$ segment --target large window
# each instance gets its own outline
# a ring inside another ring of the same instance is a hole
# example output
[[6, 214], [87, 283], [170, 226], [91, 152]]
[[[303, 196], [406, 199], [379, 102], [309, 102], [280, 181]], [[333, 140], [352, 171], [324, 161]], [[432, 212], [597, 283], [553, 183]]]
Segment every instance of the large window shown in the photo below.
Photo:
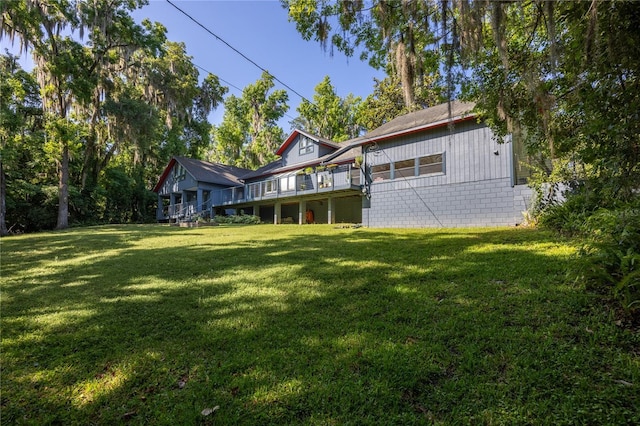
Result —
[[424, 175], [443, 172], [443, 154], [436, 154], [419, 158], [419, 174]]
[[314, 143], [311, 139], [304, 136], [300, 136], [299, 141], [299, 155], [303, 155], [305, 154], [312, 153], [314, 149]]
[[280, 188], [281, 192], [294, 191], [296, 188], [296, 176], [294, 175], [290, 175], [292, 176], [287, 176], [280, 178]]
[[411, 177], [415, 176], [415, 159], [408, 160], [398, 161], [394, 163], [394, 178], [402, 178]]
[[375, 165], [371, 167], [372, 182], [375, 182], [390, 179], [390, 165], [388, 162], [387, 164]]

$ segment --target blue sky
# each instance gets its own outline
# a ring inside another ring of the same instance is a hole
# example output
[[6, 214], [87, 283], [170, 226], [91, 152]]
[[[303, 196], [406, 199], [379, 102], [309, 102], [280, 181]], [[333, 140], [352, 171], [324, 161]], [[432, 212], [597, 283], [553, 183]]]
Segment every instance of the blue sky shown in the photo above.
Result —
[[[317, 41], [304, 41], [296, 30], [294, 23], [288, 21], [287, 12], [277, 0], [224, 0], [171, 0], [179, 7], [221, 38], [299, 93], [311, 101], [315, 87], [328, 74], [338, 95], [344, 97], [350, 93], [364, 98], [373, 91], [373, 77], [384, 78], [384, 73], [374, 69], [357, 57], [348, 58], [338, 51], [331, 55], [330, 51], [325, 52]], [[145, 18], [162, 23], [167, 29], [167, 36], [171, 41], [184, 42], [188, 53], [195, 64], [217, 75], [223, 80], [241, 89], [260, 78], [262, 71], [197, 25], [165, 0], [151, 0], [148, 5], [134, 12], [133, 16], [139, 23]], [[301, 100], [295, 93], [289, 92], [289, 116], [279, 122], [286, 134], [290, 131], [289, 121], [298, 115], [296, 109]], [[210, 116], [212, 124], [217, 124], [222, 120], [223, 111], [221, 107]], [[8, 39], [4, 38], [1, 43], [2, 51], [8, 46]], [[239, 91], [230, 87], [230, 94], [240, 95]], [[24, 58], [23, 66], [30, 67], [28, 59]], [[16, 54], [17, 46], [10, 50]], [[277, 84], [277, 88], [287, 89]]]

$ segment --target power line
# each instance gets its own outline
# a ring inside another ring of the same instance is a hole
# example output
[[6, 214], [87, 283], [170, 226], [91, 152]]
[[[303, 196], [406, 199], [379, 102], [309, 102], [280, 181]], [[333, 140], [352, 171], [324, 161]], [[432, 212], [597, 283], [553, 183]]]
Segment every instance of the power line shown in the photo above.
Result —
[[262, 71], [268, 74], [274, 78], [278, 82], [283, 86], [298, 96], [304, 101], [308, 102], [313, 105], [311, 102], [298, 92], [272, 74], [264, 68], [251, 59], [212, 31], [176, 5], [170, 0], [166, 0], [169, 4], [179, 11], [188, 18], [207, 32], [221, 42], [252, 64]]
[[[407, 185], [414, 193], [424, 206], [434, 218], [441, 227], [445, 227], [444, 226], [437, 216], [429, 206], [422, 196], [418, 192], [417, 190], [409, 181], [404, 175], [401, 175], [404, 181]], [[384, 149], [379, 149], [379, 152], [382, 152], [391, 164], [393, 162], [389, 155], [388, 155]], [[403, 196], [402, 199], [411, 212], [411, 206], [407, 202]], [[413, 215], [419, 220], [420, 218], [417, 214]]]
[[[209, 74], [216, 75], [219, 80], [237, 90], [238, 90], [241, 94], [244, 90], [235, 85], [227, 81], [203, 67], [194, 63], [193, 65], [197, 68]], [[283, 113], [283, 115], [291, 119], [291, 120], [295, 120], [295, 117], [292, 116], [287, 113]]]
[[241, 92], [244, 90], [240, 88], [218, 76], [219, 75], [215, 74], [201, 66], [198, 65], [194, 63], [194, 66], [199, 69], [209, 74], [215, 75], [217, 76], [219, 80], [237, 90]]

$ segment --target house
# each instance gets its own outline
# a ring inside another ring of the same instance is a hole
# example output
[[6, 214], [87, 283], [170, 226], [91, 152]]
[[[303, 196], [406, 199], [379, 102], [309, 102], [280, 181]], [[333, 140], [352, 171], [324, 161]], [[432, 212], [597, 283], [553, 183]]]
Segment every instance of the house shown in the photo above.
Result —
[[[521, 146], [509, 138], [500, 144], [489, 128], [472, 113], [474, 104], [455, 101], [398, 117], [361, 137], [339, 144], [296, 129], [277, 150], [280, 159], [257, 170], [251, 171], [177, 157], [168, 165], [155, 188], [159, 198], [158, 220], [175, 220], [196, 213], [214, 214], [229, 209], [257, 215], [264, 221], [276, 223], [360, 223], [372, 227], [447, 227], [515, 225], [521, 223], [533, 191], [526, 186], [526, 169], [520, 166], [523, 159]], [[185, 168], [187, 184], [175, 181], [181, 166]]]
[[157, 212], [156, 216], [158, 221], [175, 221], [192, 217], [198, 214], [211, 214], [213, 208], [220, 204], [219, 195], [224, 189], [242, 186], [240, 178], [250, 172], [251, 170], [182, 157], [174, 157], [168, 164], [153, 190], [158, 196]]

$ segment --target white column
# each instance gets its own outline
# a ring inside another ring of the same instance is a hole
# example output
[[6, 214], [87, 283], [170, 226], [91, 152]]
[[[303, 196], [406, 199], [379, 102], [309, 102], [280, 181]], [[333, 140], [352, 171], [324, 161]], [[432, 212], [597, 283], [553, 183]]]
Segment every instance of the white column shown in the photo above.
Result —
[[300, 201], [299, 202], [299, 224], [301, 225], [306, 223], [306, 201], [302, 200]]
[[333, 198], [329, 196], [327, 205], [328, 207], [328, 224], [334, 224], [335, 222], [335, 203]]
[[274, 224], [278, 224], [282, 221], [280, 219], [281, 217], [281, 204], [280, 202], [276, 202], [274, 206]]

